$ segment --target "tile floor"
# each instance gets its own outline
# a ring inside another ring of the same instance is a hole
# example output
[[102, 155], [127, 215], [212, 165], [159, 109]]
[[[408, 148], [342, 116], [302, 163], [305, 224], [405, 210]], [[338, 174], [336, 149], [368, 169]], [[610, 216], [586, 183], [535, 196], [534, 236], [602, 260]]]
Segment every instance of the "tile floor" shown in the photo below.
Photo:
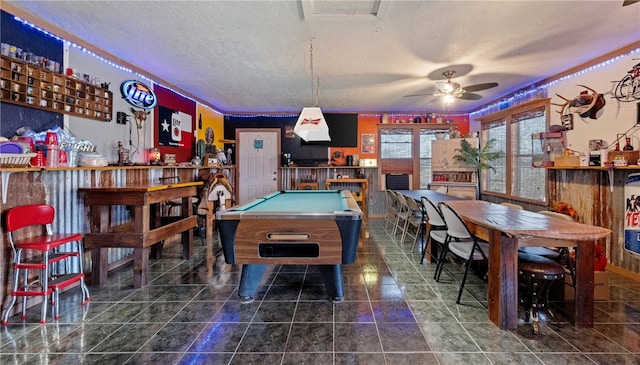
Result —
[[539, 336], [533, 335], [529, 324], [522, 322], [515, 331], [500, 330], [487, 319], [486, 308], [470, 294], [483, 298], [487, 285], [477, 276], [471, 276], [461, 306], [455, 303], [458, 283], [444, 271], [440, 284], [432, 280], [433, 264], [419, 265], [419, 254], [412, 252], [410, 243], [401, 243], [384, 230], [384, 220], [371, 218], [368, 225], [370, 236], [360, 243], [357, 262], [344, 268], [346, 300], [336, 306], [326, 300], [318, 272], [311, 266], [274, 266], [266, 276], [258, 299], [249, 305], [240, 305], [237, 299], [239, 268], [223, 264], [216, 242], [196, 247], [195, 257], [188, 261], [180, 259], [180, 245], [166, 245], [163, 259], [151, 261], [149, 284], [141, 289], [133, 289], [130, 265], [110, 273], [108, 286], [91, 289], [92, 301], [81, 307], [76, 291], [64, 293], [61, 298], [61, 320], [40, 325], [38, 308], [31, 310], [25, 322], [15, 315], [0, 333], [0, 364], [9, 364], [376, 364], [640, 364], [640, 283], [614, 274], [610, 275], [611, 301], [597, 302], [594, 329], [578, 329], [566, 323], [559, 326], [543, 322]]

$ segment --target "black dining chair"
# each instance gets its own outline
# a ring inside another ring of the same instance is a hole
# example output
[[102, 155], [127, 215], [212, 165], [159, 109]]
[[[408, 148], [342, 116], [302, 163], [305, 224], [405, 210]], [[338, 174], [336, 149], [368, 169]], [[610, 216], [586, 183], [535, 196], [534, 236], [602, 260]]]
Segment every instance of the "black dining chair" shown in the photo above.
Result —
[[464, 274], [460, 284], [458, 295], [456, 303], [460, 305], [460, 300], [464, 289], [471, 263], [475, 261], [483, 261], [488, 262], [488, 253], [489, 247], [488, 243], [479, 240], [476, 236], [472, 234], [464, 220], [460, 217], [456, 211], [444, 202], [440, 202], [438, 206], [441, 212], [447, 227], [447, 233], [443, 249], [439, 257], [435, 278], [439, 281], [441, 273], [444, 267], [447, 253], [451, 252], [466, 262]]
[[[431, 248], [432, 255], [434, 253], [441, 252], [447, 235], [447, 227], [441, 213], [434, 203], [425, 197], [421, 197], [421, 201], [426, 217], [426, 222], [428, 227], [425, 236], [426, 241], [422, 248], [422, 255], [420, 263], [423, 264], [426, 256], [427, 248]], [[434, 244], [438, 245], [439, 250], [434, 250]]]

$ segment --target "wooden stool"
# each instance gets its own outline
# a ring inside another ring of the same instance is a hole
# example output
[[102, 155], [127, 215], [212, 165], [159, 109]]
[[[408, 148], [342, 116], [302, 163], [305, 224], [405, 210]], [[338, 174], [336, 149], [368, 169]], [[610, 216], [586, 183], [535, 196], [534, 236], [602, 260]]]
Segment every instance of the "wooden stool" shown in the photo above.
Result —
[[318, 182], [301, 182], [297, 184], [297, 190], [317, 190], [319, 189], [319, 185]]
[[557, 262], [546, 257], [527, 253], [518, 252], [518, 267], [520, 290], [520, 300], [525, 310], [525, 319], [527, 323], [532, 318], [533, 333], [537, 335], [539, 331], [538, 314], [538, 310], [545, 309], [557, 324], [558, 321], [550, 310], [548, 302], [548, 296], [550, 285], [554, 280], [562, 278], [564, 274], [564, 268]]

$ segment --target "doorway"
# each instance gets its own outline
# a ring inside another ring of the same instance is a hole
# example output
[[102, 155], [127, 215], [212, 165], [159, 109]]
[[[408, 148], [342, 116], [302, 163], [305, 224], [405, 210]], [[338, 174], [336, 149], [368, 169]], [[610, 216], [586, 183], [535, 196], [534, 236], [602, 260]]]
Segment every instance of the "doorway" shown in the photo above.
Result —
[[237, 145], [236, 158], [238, 162], [238, 169], [237, 184], [239, 204], [243, 204], [254, 199], [279, 190], [280, 182], [280, 176], [278, 172], [280, 160], [280, 152], [281, 130], [276, 128], [254, 129], [237, 128], [236, 131], [236, 141]]

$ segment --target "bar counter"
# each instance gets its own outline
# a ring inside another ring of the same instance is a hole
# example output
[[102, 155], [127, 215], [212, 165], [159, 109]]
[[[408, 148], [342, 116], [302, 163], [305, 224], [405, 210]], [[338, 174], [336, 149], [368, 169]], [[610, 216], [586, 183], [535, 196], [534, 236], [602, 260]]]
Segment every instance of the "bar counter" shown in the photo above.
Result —
[[[235, 180], [235, 166], [226, 166], [219, 168], [196, 166], [117, 166], [95, 167], [53, 168], [1, 168], [2, 182], [2, 206], [0, 214], [4, 215], [8, 209], [19, 205], [47, 203], [55, 207], [56, 217], [53, 223], [53, 231], [63, 233], [77, 232], [90, 233], [88, 214], [78, 190], [88, 188], [151, 184], [162, 182], [187, 182], [198, 181], [198, 177], [205, 171], [229, 170], [228, 174], [233, 184]], [[9, 244], [3, 241], [3, 250], [0, 250], [0, 284], [5, 289], [0, 292], [0, 300], [3, 304], [9, 298], [11, 278], [12, 272], [9, 268], [12, 256]], [[108, 255], [108, 267], [110, 271], [132, 260], [133, 248], [110, 248]], [[124, 223], [130, 221], [130, 213], [123, 205], [114, 210], [113, 217], [114, 223]], [[92, 262], [90, 252], [85, 252], [85, 262], [84, 269], [88, 275], [92, 270]], [[0, 231], [4, 238], [4, 231], [0, 224]]]

